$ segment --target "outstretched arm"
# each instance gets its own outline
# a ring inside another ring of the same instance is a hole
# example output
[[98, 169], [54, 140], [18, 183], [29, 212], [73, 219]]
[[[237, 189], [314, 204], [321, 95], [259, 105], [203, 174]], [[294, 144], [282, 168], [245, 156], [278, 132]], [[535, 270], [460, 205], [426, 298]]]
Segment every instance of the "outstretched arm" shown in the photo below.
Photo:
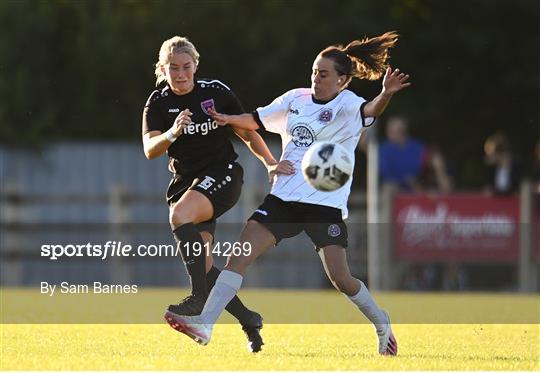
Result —
[[230, 115], [218, 113], [214, 109], [210, 109], [209, 112], [212, 117], [220, 126], [229, 125], [235, 128], [247, 130], [255, 130], [259, 128], [259, 126], [255, 120], [252, 114], [248, 113], [237, 115]]
[[251, 151], [263, 164], [267, 170], [269, 177], [269, 181], [271, 182], [274, 176], [279, 173], [290, 175], [295, 172], [291, 162], [285, 160], [280, 162], [276, 161], [264, 140], [256, 131], [234, 128], [235, 133], [240, 137]]
[[394, 93], [395, 93], [411, 85], [411, 83], [406, 81], [410, 78], [408, 74], [400, 73], [399, 68], [392, 71], [391, 67], [388, 67], [384, 76], [382, 85], [383, 87], [380, 94], [371, 101], [364, 105], [364, 117], [377, 117], [381, 115], [390, 101]]

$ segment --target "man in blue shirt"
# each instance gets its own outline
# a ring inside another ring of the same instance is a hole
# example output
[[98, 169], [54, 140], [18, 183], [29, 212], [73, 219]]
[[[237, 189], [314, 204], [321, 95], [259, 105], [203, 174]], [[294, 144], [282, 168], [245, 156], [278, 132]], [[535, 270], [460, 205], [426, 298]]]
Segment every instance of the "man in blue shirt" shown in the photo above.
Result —
[[425, 146], [420, 142], [409, 137], [407, 120], [403, 117], [392, 117], [388, 120], [386, 129], [387, 139], [381, 145], [379, 151], [379, 167], [382, 183], [391, 183], [397, 185], [402, 191], [413, 191], [419, 188], [417, 180], [421, 173], [423, 166], [425, 154]]

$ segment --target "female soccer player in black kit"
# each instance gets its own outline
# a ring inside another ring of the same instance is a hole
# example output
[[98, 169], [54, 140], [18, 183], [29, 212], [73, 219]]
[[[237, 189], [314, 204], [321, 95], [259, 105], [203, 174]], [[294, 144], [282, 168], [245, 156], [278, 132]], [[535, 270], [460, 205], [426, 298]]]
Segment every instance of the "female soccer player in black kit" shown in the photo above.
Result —
[[[179, 326], [172, 321], [171, 315], [178, 314], [198, 315], [202, 310], [209, 292], [220, 272], [212, 263], [212, 257], [205, 254], [205, 243], [212, 243], [215, 230], [216, 219], [235, 205], [239, 198], [243, 181], [243, 169], [236, 161], [237, 157], [230, 139], [234, 131], [270, 171], [274, 172], [277, 163], [261, 137], [254, 131], [238, 130], [220, 126], [210, 117], [209, 110], [216, 110], [230, 114], [242, 114], [243, 110], [239, 101], [230, 89], [218, 80], [194, 80], [200, 56], [193, 44], [185, 38], [176, 36], [162, 43], [155, 72], [158, 83], [167, 82], [166, 87], [151, 94], [144, 108], [142, 125], [144, 152], [148, 159], [153, 159], [167, 152], [169, 159], [169, 168], [174, 174], [167, 191], [167, 199], [170, 209], [170, 222], [174, 236], [181, 250], [183, 260], [191, 280], [192, 294], [177, 304], [169, 306], [165, 318], [173, 328], [178, 330]], [[241, 324], [249, 340], [248, 347], [254, 352], [260, 351], [263, 343], [260, 333], [262, 319], [259, 314], [247, 309], [236, 296], [226, 308]], [[196, 247], [203, 248], [202, 254], [196, 255]]]

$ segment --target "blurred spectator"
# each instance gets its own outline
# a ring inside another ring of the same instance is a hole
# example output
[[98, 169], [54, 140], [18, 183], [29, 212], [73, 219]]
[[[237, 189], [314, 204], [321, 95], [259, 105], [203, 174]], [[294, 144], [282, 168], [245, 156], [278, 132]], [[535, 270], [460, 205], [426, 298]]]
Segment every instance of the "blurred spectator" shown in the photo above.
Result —
[[468, 285], [467, 275], [465, 270], [462, 265], [455, 263], [449, 263], [443, 266], [442, 273], [441, 286], [443, 290], [450, 291], [459, 291], [466, 290]]
[[386, 130], [387, 139], [381, 145], [379, 151], [379, 165], [381, 178], [381, 182], [394, 184], [404, 191], [416, 191], [420, 189], [419, 181], [419, 177], [422, 170], [425, 150], [425, 146], [420, 141], [410, 138], [408, 134], [408, 122], [404, 117], [396, 116], [388, 119]]
[[467, 272], [463, 265], [456, 263], [430, 263], [426, 264], [416, 264], [409, 267], [404, 276], [403, 283], [403, 289], [410, 291], [436, 291], [440, 290], [449, 291], [463, 291], [469, 289], [469, 282]]
[[423, 168], [419, 178], [419, 184], [422, 189], [426, 189], [428, 191], [435, 191], [445, 193], [450, 193], [453, 187], [453, 181], [448, 166], [444, 157], [438, 146], [433, 145], [428, 147], [424, 154]]
[[403, 289], [410, 291], [421, 291], [425, 290], [423, 285], [422, 276], [422, 270], [419, 266], [416, 265], [409, 267], [404, 277], [403, 284]]
[[512, 152], [509, 140], [503, 132], [497, 132], [488, 138], [484, 144], [485, 158], [486, 163], [489, 167], [489, 184], [487, 187], [487, 192], [501, 195], [505, 195], [512, 194], [518, 191], [521, 181], [523, 175], [521, 166]]
[[439, 289], [440, 267], [434, 263], [429, 264], [417, 264], [410, 267], [408, 269], [405, 273], [403, 284], [403, 289], [411, 291], [431, 291]]

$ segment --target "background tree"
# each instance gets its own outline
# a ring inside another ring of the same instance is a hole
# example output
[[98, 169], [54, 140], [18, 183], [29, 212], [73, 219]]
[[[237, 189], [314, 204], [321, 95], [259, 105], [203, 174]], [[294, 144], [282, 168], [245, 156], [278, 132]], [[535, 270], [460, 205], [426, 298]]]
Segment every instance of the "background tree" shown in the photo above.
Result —
[[[322, 48], [335, 43], [346, 43], [354, 38], [377, 35], [387, 30], [397, 30], [401, 37], [390, 61], [412, 75], [413, 87], [394, 101], [386, 114], [401, 113], [411, 118], [413, 134], [425, 140], [439, 143], [455, 167], [458, 186], [472, 187], [481, 185], [483, 165], [482, 145], [485, 138], [497, 129], [505, 129], [529, 168], [535, 141], [540, 137], [540, 112], [537, 104], [540, 93], [540, 2], [533, 0], [480, 0], [449, 2], [410, 0], [388, 0], [372, 2], [345, 0], [334, 2], [311, 0], [254, 2], [245, 0], [223, 1], [35, 1], [0, 1], [0, 99], [0, 145], [39, 147], [61, 139], [140, 140], [141, 109], [154, 85], [153, 68], [161, 41], [174, 35], [188, 35], [202, 54], [199, 77], [218, 77], [232, 87], [249, 110], [265, 104], [289, 88], [308, 85], [313, 58]], [[379, 91], [380, 82], [356, 82], [350, 87], [368, 99]]]

